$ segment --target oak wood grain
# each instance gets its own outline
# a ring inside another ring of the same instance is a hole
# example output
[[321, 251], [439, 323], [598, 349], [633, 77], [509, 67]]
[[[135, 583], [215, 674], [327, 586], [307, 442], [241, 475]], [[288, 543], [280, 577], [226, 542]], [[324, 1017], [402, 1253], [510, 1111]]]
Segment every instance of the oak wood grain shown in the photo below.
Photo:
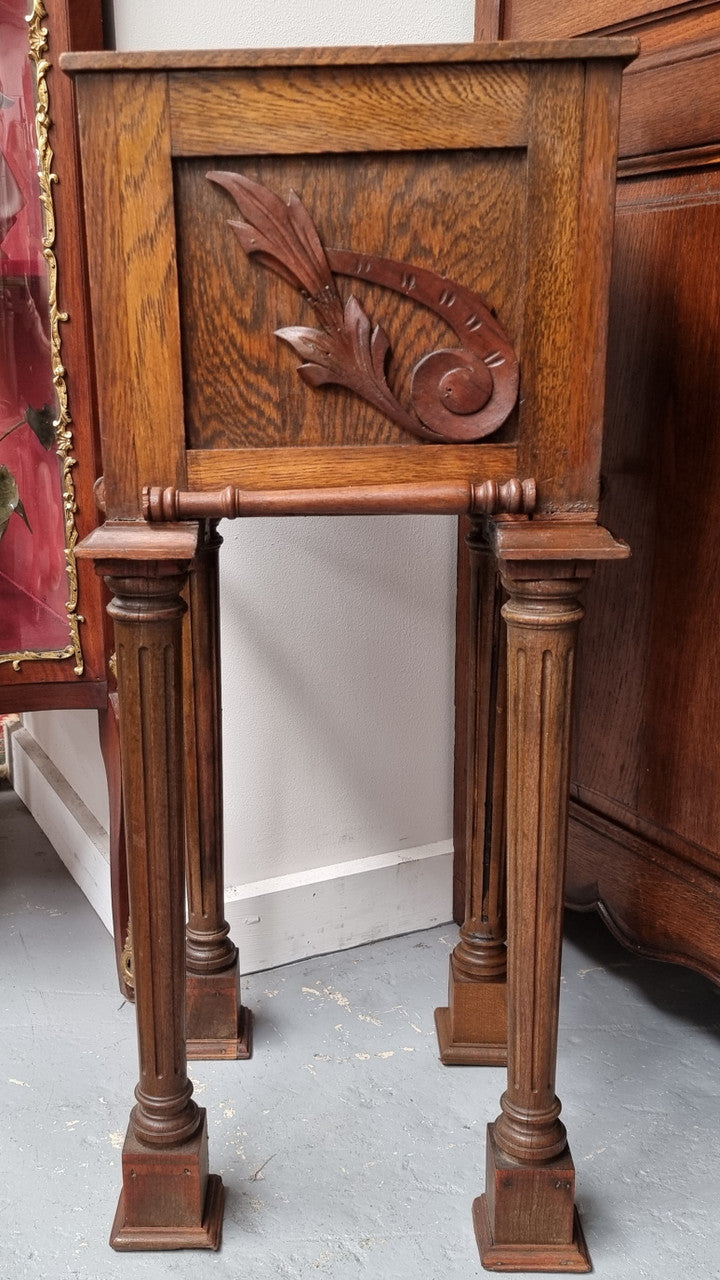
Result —
[[[93, 76], [78, 83], [79, 117], [83, 151], [84, 183], [105, 211], [104, 216], [87, 220], [95, 357], [98, 379], [98, 399], [107, 510], [114, 516], [131, 517], [138, 513], [141, 486], [152, 476], [159, 483], [183, 483], [185, 474], [182, 443], [171, 428], [183, 418], [182, 381], [174, 235], [172, 174], [169, 159], [165, 80], [128, 75], [100, 82]], [[148, 183], [153, 193], [153, 206], [134, 198], [140, 181]]]
[[483, 444], [481, 451], [475, 446], [375, 446], [371, 448], [291, 447], [280, 449], [194, 449], [187, 452], [188, 485], [191, 489], [203, 490], [230, 484], [247, 489], [275, 489], [366, 484], [417, 484], [458, 482], [467, 480], [478, 483], [488, 480], [507, 480], [517, 473], [517, 448], [513, 445]]
[[720, 44], [717, 0], [695, 0], [679, 5], [671, 3], [643, 3], [639, 0], [603, 0], [599, 3], [564, 6], [553, 0], [530, 4], [525, 0], [511, 0], [498, 6], [497, 0], [479, 0], [476, 9], [476, 32], [479, 39], [530, 37], [541, 38], [620, 33], [641, 38], [640, 55], [625, 72], [619, 146], [620, 157], [653, 156], [656, 170], [668, 169], [669, 152], [682, 152], [691, 141], [693, 148], [718, 141], [717, 66]]
[[276, 67], [249, 71], [239, 77], [236, 73], [219, 71], [204, 76], [200, 83], [191, 73], [174, 72], [169, 83], [173, 153], [186, 156], [382, 151], [490, 146], [520, 146], [525, 142], [528, 87], [526, 68], [516, 64], [491, 65], [478, 77], [474, 64], [438, 69], [427, 63], [418, 66], [379, 68], [371, 78], [362, 67], [332, 67], [332, 88], [345, 100], [346, 112], [336, 113], [324, 87], [320, 91], [311, 69], [304, 78], [298, 71], [289, 86], [285, 70]]
[[[547, 89], [536, 96], [528, 152], [529, 195], [527, 312], [523, 332], [523, 383], [525, 400], [520, 414], [519, 469], [538, 480], [538, 511], [550, 513], [557, 510], [597, 511], [603, 392], [597, 364], [591, 372], [586, 365], [589, 351], [601, 359], [605, 344], [609, 266], [608, 250], [612, 224], [612, 181], [607, 166], [615, 164], [615, 137], [594, 132], [603, 120], [607, 130], [614, 115], [603, 95], [617, 95], [618, 85], [605, 84], [597, 67], [587, 73], [581, 64], [568, 64], [558, 76], [545, 72]], [[573, 346], [562, 337], [567, 317], [587, 338], [587, 346]], [[583, 88], [590, 113], [598, 113], [586, 135], [581, 107]], [[555, 134], [553, 121], [564, 118], [562, 141]]]
[[528, 60], [559, 61], [574, 57], [581, 59], [631, 57], [636, 50], [636, 43], [632, 38], [608, 40], [602, 36], [576, 40], [538, 39], [483, 43], [319, 47], [196, 51], [106, 51], [66, 54], [60, 62], [64, 70], [71, 73], [134, 71], [172, 71], [189, 69], [208, 70], [227, 68], [330, 66], [380, 65], [482, 63], [490, 64]]

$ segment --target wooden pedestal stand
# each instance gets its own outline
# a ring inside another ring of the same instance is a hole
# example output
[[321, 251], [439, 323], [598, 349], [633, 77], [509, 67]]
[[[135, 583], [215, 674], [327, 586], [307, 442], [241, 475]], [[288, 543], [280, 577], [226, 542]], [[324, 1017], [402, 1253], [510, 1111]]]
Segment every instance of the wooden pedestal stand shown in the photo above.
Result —
[[[248, 1059], [252, 1053], [252, 1013], [241, 1001], [238, 949], [229, 939], [223, 899], [224, 872], [218, 566], [218, 551], [223, 542], [217, 532], [217, 522], [201, 522], [198, 548], [184, 593], [188, 609], [183, 626], [184, 736], [184, 768], [186, 873], [189, 919], [186, 931], [186, 988], [187, 1054], [189, 1059]], [[128, 898], [128, 875], [121, 796], [118, 695], [112, 691], [109, 708], [100, 719], [101, 740], [108, 775], [111, 806], [111, 867], [113, 914], [121, 992], [134, 1002], [133, 943]]]
[[[567, 838], [570, 737], [576, 633], [583, 612], [578, 598], [596, 560], [625, 557], [628, 550], [599, 528], [531, 522], [524, 526], [498, 521], [488, 528], [484, 546], [494, 551], [507, 599], [501, 611], [507, 630], [507, 702], [486, 732], [485, 743], [506, 744], [507, 898], [507, 1088], [501, 1100], [502, 1114], [488, 1129], [486, 1193], [475, 1201], [472, 1212], [483, 1266], [492, 1271], [583, 1272], [592, 1269], [574, 1202], [575, 1172], [555, 1090], [564, 875]], [[451, 1030], [460, 1025], [456, 1011], [463, 993], [457, 975], [468, 940], [479, 960], [503, 950], [501, 918], [503, 843], [490, 817], [489, 829], [497, 843], [486, 842], [487, 857], [473, 838], [470, 889], [494, 885], [494, 934], [482, 926], [482, 896], [469, 897], [472, 912], [451, 961]], [[503, 1045], [488, 1047], [488, 1003], [483, 1004], [485, 986], [503, 991], [502, 976], [486, 978], [478, 962], [467, 1001], [476, 1015], [466, 1042], [447, 1045], [442, 1039], [443, 1019], [438, 1018], [443, 1062], [470, 1064], [497, 1061]], [[487, 617], [499, 597], [487, 566]], [[493, 771], [477, 766], [482, 787]], [[500, 1042], [502, 1024], [499, 1020], [489, 1026]]]
[[108, 610], [114, 622], [121, 707], [120, 727], [131, 918], [133, 922], [133, 973], [136, 996], [140, 1077], [123, 1151], [123, 1187], [110, 1241], [117, 1250], [189, 1247], [219, 1248], [222, 1225], [223, 1193], [220, 1179], [208, 1174], [206, 1111], [196, 1106], [187, 1074], [184, 954], [178, 942], [184, 932], [183, 849], [182, 623], [185, 606], [181, 594], [195, 549], [198, 528], [188, 524], [176, 530], [167, 527], [150, 548], [139, 526], [123, 531], [121, 541], [105, 526], [94, 535], [96, 565], [114, 596]]
[[241, 1002], [238, 948], [232, 943], [224, 916], [223, 801], [222, 784], [222, 732], [220, 670], [218, 555], [222, 540], [217, 531], [217, 521], [205, 521], [200, 525], [200, 541], [189, 583], [190, 625], [184, 628], [183, 661], [185, 695], [184, 714], [188, 924], [186, 931], [187, 1053], [189, 1059], [248, 1059], [252, 1051], [252, 1013]]
[[467, 650], [472, 659], [467, 691], [467, 818], [468, 846], [466, 888], [467, 913], [450, 964], [448, 1007], [436, 1009], [435, 1017], [442, 1062], [447, 1065], [504, 1065], [507, 1060], [507, 1015], [505, 894], [506, 652], [500, 614], [502, 596], [495, 556], [482, 525], [475, 523], [467, 539], [470, 555], [469, 629]]
[[[502, 1060], [505, 1028], [501, 812], [507, 804], [507, 1088], [489, 1138], [487, 1188], [474, 1213], [483, 1264], [490, 1269], [584, 1270], [588, 1264], [574, 1210], [574, 1174], [554, 1082], [573, 656], [581, 587], [594, 561], [627, 554], [597, 523], [608, 286], [620, 72], [635, 42], [591, 40], [556, 44], [70, 56], [63, 65], [76, 74], [107, 522], [83, 547], [111, 586], [117, 640], [131, 902], [136, 952], [140, 1079], [123, 1160], [124, 1190], [112, 1243], [118, 1248], [215, 1247], [220, 1235], [221, 1189], [206, 1173], [206, 1130], [187, 1081], [184, 1025], [183, 792], [188, 796], [190, 910], [187, 952], [190, 1040], [232, 1057], [239, 1044], [236, 961], [222, 906], [216, 521], [253, 515], [463, 513], [473, 520], [473, 666], [468, 708], [474, 847], [469, 913], [453, 962], [449, 1008], [438, 1016], [444, 1056], [451, 1061], [479, 1038], [484, 1062]], [[182, 587], [194, 561], [190, 584], [192, 624], [185, 648], [186, 750], [182, 749]]]
[[502, 530], [499, 551], [509, 600], [502, 610], [507, 624], [508, 663], [507, 782], [508, 860], [508, 1087], [501, 1101], [502, 1113], [488, 1133], [486, 1194], [474, 1204], [474, 1219], [483, 1265], [493, 1269], [586, 1271], [591, 1267], [574, 1206], [574, 1169], [555, 1091], [555, 1070], [569, 767], [570, 716], [576, 630], [582, 614], [577, 595], [588, 572], [583, 564], [503, 559]]

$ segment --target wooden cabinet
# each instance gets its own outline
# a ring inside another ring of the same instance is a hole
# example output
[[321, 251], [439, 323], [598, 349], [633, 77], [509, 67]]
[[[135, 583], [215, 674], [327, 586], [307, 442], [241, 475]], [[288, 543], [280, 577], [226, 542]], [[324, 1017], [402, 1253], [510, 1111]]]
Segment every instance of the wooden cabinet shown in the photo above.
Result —
[[[127, 932], [127, 893], [122, 841], [119, 750], [112, 683], [108, 673], [111, 642], [105, 591], [94, 573], [75, 556], [75, 545], [99, 523], [93, 487], [101, 470], [97, 431], [82, 214], [82, 198], [72, 81], [59, 70], [63, 52], [100, 49], [104, 44], [101, 0], [0, 0], [0, 375], [0, 534], [7, 515], [6, 536], [0, 542], [0, 713], [71, 708], [97, 708], [110, 796], [110, 839], [117, 960], [122, 990], [129, 996], [122, 955]], [[8, 485], [16, 485], [28, 522], [8, 509]], [[24, 420], [29, 408], [44, 410], [34, 428]]]
[[[98, 521], [92, 489], [100, 467], [95, 436], [91, 353], [88, 335], [81, 216], [82, 207], [73, 110], [73, 84], [59, 72], [58, 59], [63, 50], [102, 47], [101, 0], [5, 0], [0, 6], [0, 437], [0, 518], [5, 536], [0, 543], [0, 711], [107, 705], [105, 610], [102, 589], [88, 567], [75, 563], [74, 546]], [[17, 491], [27, 519], [24, 524], [14, 498]]]
[[633, 559], [621, 574], [600, 567], [586, 594], [587, 613], [580, 644], [567, 893], [569, 905], [598, 909], [621, 940], [648, 953], [688, 964], [720, 981], [720, 676], [716, 635], [720, 598], [720, 535], [714, 513], [720, 486], [720, 31], [720, 4], [648, 5], [621, 0], [569, 6], [553, 1], [510, 0], [500, 11], [495, 3], [478, 4], [478, 38], [539, 38], [619, 31], [640, 36], [641, 56], [625, 71], [611, 307], [601, 520], [631, 545]]

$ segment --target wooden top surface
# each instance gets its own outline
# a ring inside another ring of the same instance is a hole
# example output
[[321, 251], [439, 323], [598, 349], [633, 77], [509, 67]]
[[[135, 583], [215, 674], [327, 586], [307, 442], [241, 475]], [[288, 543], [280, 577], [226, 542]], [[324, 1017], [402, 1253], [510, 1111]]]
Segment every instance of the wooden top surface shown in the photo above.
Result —
[[497, 63], [614, 58], [628, 62], [638, 54], [639, 42], [633, 37], [594, 37], [559, 41], [508, 41], [485, 43], [351, 47], [338, 46], [299, 48], [186, 51], [95, 51], [63, 54], [59, 63], [66, 72], [112, 72], [251, 69], [284, 66], [319, 66], [468, 63], [489, 62]]

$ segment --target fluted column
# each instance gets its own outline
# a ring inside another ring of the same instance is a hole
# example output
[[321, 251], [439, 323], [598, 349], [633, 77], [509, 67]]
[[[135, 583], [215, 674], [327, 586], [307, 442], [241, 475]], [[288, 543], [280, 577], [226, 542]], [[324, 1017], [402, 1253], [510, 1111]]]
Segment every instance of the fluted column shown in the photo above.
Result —
[[467, 767], [465, 838], [465, 918], [450, 963], [448, 1006], [435, 1012], [441, 1060], [447, 1065], [498, 1065], [506, 1062], [507, 1015], [505, 923], [505, 834], [504, 811], [506, 689], [504, 627], [500, 614], [502, 592], [494, 556], [481, 523], [474, 523], [467, 538], [470, 566], [470, 586], [468, 606]]
[[591, 566], [516, 563], [504, 568], [503, 579], [509, 598], [502, 611], [507, 624], [508, 680], [507, 805], [508, 890], [508, 1084], [501, 1101], [501, 1114], [489, 1131], [486, 1195], [475, 1203], [475, 1219], [483, 1264], [490, 1269], [588, 1271], [589, 1262], [574, 1206], [574, 1168], [555, 1090], [564, 872], [565, 867], [574, 658], [577, 630], [584, 611], [577, 598]]
[[133, 925], [133, 960], [139, 1057], [139, 1081], [123, 1153], [123, 1190], [110, 1242], [119, 1250], [186, 1247], [218, 1247], [222, 1215], [222, 1183], [208, 1174], [206, 1116], [193, 1099], [185, 1052], [184, 866], [182, 702], [182, 621], [186, 606], [180, 596], [186, 578], [185, 565], [172, 561], [129, 561], [113, 564], [106, 580], [114, 597], [108, 609], [115, 625], [130, 908]]
[[184, 728], [186, 759], [186, 826], [188, 905], [189, 916], [186, 935], [187, 989], [187, 1050], [189, 1058], [250, 1058], [253, 1016], [241, 1005], [238, 951], [229, 936], [229, 926], [225, 920], [223, 826], [222, 739], [218, 559], [222, 539], [217, 532], [217, 520], [202, 522], [199, 545], [189, 583], [189, 624], [184, 627], [183, 658], [185, 691]]
[[129, 908], [121, 773], [118, 696], [115, 687], [115, 656], [109, 663], [109, 688], [107, 704], [98, 711], [100, 746], [107, 780], [109, 807], [109, 854], [113, 931], [119, 984], [122, 995], [129, 1001], [135, 1001], [131, 967], [131, 934]]

